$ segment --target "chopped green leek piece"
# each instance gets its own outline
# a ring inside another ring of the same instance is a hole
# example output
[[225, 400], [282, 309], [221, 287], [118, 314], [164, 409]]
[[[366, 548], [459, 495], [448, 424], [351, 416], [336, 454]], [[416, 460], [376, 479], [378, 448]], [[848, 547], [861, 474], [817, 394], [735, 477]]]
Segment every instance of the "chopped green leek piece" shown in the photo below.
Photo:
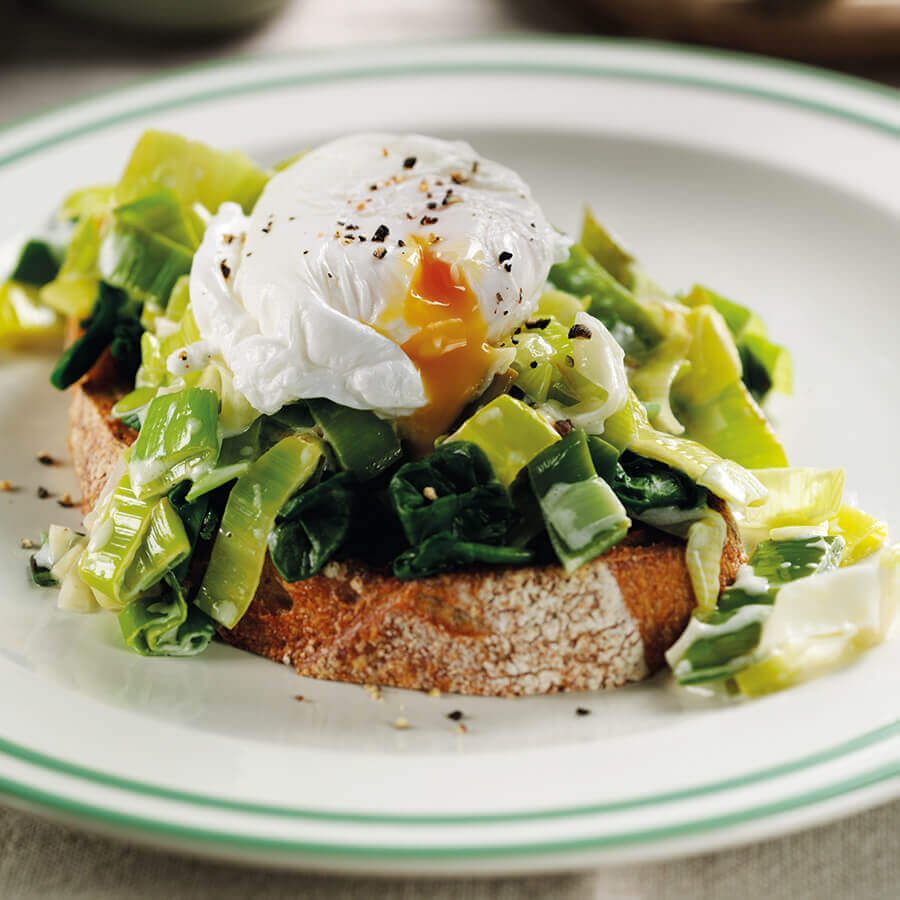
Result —
[[764, 502], [745, 511], [744, 517], [747, 527], [770, 529], [787, 526], [805, 526], [823, 523], [837, 516], [841, 507], [846, 473], [840, 469], [829, 470], [810, 468], [793, 467], [754, 470], [753, 474], [769, 491]]
[[62, 264], [55, 279], [42, 287], [40, 294], [41, 302], [65, 315], [80, 318], [87, 316], [94, 302], [98, 288], [97, 262], [100, 244], [101, 220], [97, 215], [82, 220], [78, 223], [66, 249]]
[[141, 337], [141, 364], [135, 375], [135, 387], [139, 389], [150, 388], [155, 392], [157, 388], [167, 383], [168, 377], [166, 362], [161, 353], [160, 340], [152, 331], [146, 330]]
[[617, 242], [596, 220], [591, 209], [586, 208], [583, 222], [580, 243], [595, 260], [618, 281], [630, 291], [634, 286], [634, 275], [633, 268], [635, 261], [634, 257], [620, 246]]
[[583, 299], [565, 291], [549, 288], [542, 293], [539, 301], [537, 313], [537, 317], [552, 317], [562, 324], [565, 328], [569, 328], [573, 322], [576, 313], [586, 311], [587, 303]]
[[688, 527], [685, 560], [698, 609], [707, 610], [714, 608], [720, 591], [721, 556], [727, 535], [727, 527], [723, 517], [717, 511], [707, 508], [704, 515]]
[[140, 430], [141, 425], [150, 403], [156, 395], [156, 389], [149, 387], [139, 387], [124, 396], [109, 410], [112, 417], [122, 420], [124, 424], [136, 430]]
[[783, 586], [797, 580], [830, 571], [837, 567], [843, 545], [842, 539], [815, 537], [763, 542], [758, 546], [750, 560], [749, 571], [743, 568], [734, 584], [721, 593], [716, 609], [710, 611], [709, 607], [691, 620], [688, 629], [665, 656], [681, 684], [697, 684], [732, 677], [756, 664], [761, 656], [759, 649], [766, 622]]
[[878, 567], [857, 566], [829, 571], [807, 581], [787, 584], [780, 590], [773, 609], [764, 626], [757, 655], [760, 659], [734, 676], [741, 692], [754, 696], [781, 689], [814, 676], [849, 660], [861, 651], [884, 639], [895, 617], [900, 593], [896, 555], [889, 549]]
[[596, 262], [583, 247], [576, 245], [571, 249], [569, 258], [566, 262], [554, 265], [550, 272], [550, 280], [556, 287], [573, 294], [590, 298], [588, 312], [602, 322], [629, 356], [642, 357], [662, 340], [664, 336], [651, 315], [637, 302], [629, 291]]
[[749, 563], [756, 579], [763, 579], [762, 583], [756, 581], [752, 589], [740, 581], [727, 588], [721, 595], [718, 602], [719, 609], [726, 610], [753, 603], [774, 604], [779, 588], [784, 584], [833, 569], [839, 565], [845, 544], [842, 538], [834, 536], [764, 540], [754, 550]]
[[321, 442], [309, 435], [301, 434], [284, 438], [255, 461], [238, 480], [230, 492], [205, 576], [196, 600], [197, 606], [226, 628], [233, 628], [244, 614], [256, 591], [267, 549], [267, 541], [281, 506], [316, 472], [322, 456]]
[[517, 336], [516, 355], [511, 368], [518, 374], [515, 383], [517, 388], [522, 391], [534, 402], [542, 403], [546, 400], [551, 385], [558, 373], [553, 363], [556, 356], [556, 349], [538, 332], [527, 332]]
[[836, 515], [830, 518], [828, 525], [829, 534], [842, 536], [846, 543], [840, 566], [853, 565], [880, 549], [887, 540], [888, 532], [887, 524], [853, 507], [842, 503]]
[[60, 269], [61, 261], [59, 250], [44, 240], [33, 239], [26, 242], [20, 251], [18, 259], [10, 276], [10, 280], [40, 288], [55, 279]]
[[167, 493], [182, 480], [199, 477], [215, 464], [219, 451], [219, 440], [217, 426], [218, 401], [214, 392], [198, 388], [188, 388], [179, 392], [159, 395], [151, 401], [138, 438], [133, 447], [128, 467], [135, 495], [142, 499]]
[[792, 363], [790, 354], [785, 348], [770, 341], [761, 335], [752, 334], [744, 337], [738, 345], [743, 369], [743, 380], [756, 400], [761, 401], [771, 391], [789, 395], [792, 390]]
[[509, 395], [502, 395], [481, 408], [461, 425], [446, 441], [467, 441], [475, 444], [483, 450], [500, 482], [508, 487], [520, 470], [544, 448], [560, 440], [560, 436], [549, 422], [533, 409]]
[[226, 437], [222, 442], [220, 453], [215, 467], [195, 478], [186, 495], [186, 500], [190, 502], [243, 475], [261, 454], [261, 441], [262, 419], [260, 418], [244, 432], [232, 437]]
[[175, 567], [189, 556], [192, 548], [181, 519], [167, 498], [163, 498], [152, 506], [145, 530], [130, 564], [124, 570], [121, 580], [113, 594], [114, 599], [124, 601], [148, 589], [159, 581], [164, 573]]
[[569, 574], [620, 541], [627, 533], [630, 523], [624, 508], [608, 484], [597, 476], [589, 448], [587, 435], [580, 429], [574, 429], [561, 440], [540, 452], [528, 465], [530, 483], [540, 506], [551, 542], [561, 563]]
[[182, 275], [175, 283], [170, 294], [165, 310], [165, 317], [173, 321], [180, 322], [185, 314], [190, 302], [190, 279], [189, 275]]
[[765, 488], [755, 476], [738, 464], [728, 459], [724, 459], [704, 445], [686, 438], [665, 434], [650, 428], [643, 408], [635, 401], [630, 406], [635, 424], [636, 434], [629, 445], [629, 449], [641, 456], [660, 461], [682, 472], [697, 484], [738, 507], [759, 502], [766, 494]]
[[43, 287], [40, 291], [40, 301], [48, 307], [64, 315], [78, 319], [86, 317], [89, 313], [97, 292], [99, 279], [93, 275], [62, 275]]
[[603, 431], [599, 434], [606, 442], [617, 448], [620, 452], [627, 449], [638, 433], [637, 420], [633, 411], [634, 405], [640, 405], [636, 397], [631, 395], [622, 408], [605, 419]]
[[179, 350], [202, 339], [191, 308], [188, 306], [179, 320], [177, 329], [171, 333], [160, 337], [159, 353], [164, 363], [174, 351]]
[[716, 610], [692, 619], [685, 634], [693, 639], [673, 669], [680, 684], [689, 685], [721, 680], [735, 675], [753, 661], [753, 654], [759, 644], [768, 607], [751, 605], [724, 612]]
[[402, 456], [400, 441], [392, 425], [369, 410], [359, 410], [340, 405], [326, 399], [308, 400], [309, 409], [335, 454], [341, 466], [363, 480], [372, 478], [396, 464]]
[[786, 648], [775, 651], [766, 658], [734, 673], [735, 682], [740, 691], [747, 696], [752, 697], [760, 696], [790, 687], [796, 680], [801, 667], [800, 659], [803, 650]]
[[597, 473], [603, 480], [612, 485], [615, 480], [618, 460], [622, 452], [615, 446], [596, 435], [588, 435], [588, 446], [592, 461]]
[[[199, 377], [195, 386], [212, 390], [216, 393], [219, 399], [219, 417], [218, 421], [220, 433], [225, 437], [240, 435], [261, 415], [235, 387], [230, 369], [217, 357], [212, 357], [201, 372], [185, 376], [185, 380]], [[193, 319], [189, 308], [184, 318], [184, 322]]]
[[646, 404], [656, 402], [658, 409], [651, 415], [648, 409], [648, 415], [656, 428], [676, 435], [683, 433], [684, 429], [672, 410], [670, 399], [673, 382], [690, 364], [686, 358], [692, 342], [693, 333], [685, 317], [676, 311], [667, 309], [662, 311], [666, 336], [644, 363], [630, 374], [630, 384], [638, 398]]
[[690, 365], [673, 385], [679, 401], [696, 405], [701, 407], [716, 399], [730, 385], [740, 380], [742, 371], [740, 357], [733, 338], [722, 316], [711, 306], [702, 306], [692, 310], [686, 317], [687, 324], [693, 335], [686, 357]]
[[60, 583], [53, 575], [49, 567], [38, 564], [36, 560], [37, 554], [32, 554], [30, 558], [29, 565], [33, 581], [36, 586], [43, 587], [58, 587]]
[[722, 316], [736, 343], [742, 366], [742, 379], [756, 401], [761, 401], [772, 390], [787, 394], [792, 392], [792, 368], [790, 355], [786, 349], [768, 340], [765, 326], [759, 316], [747, 308], [735, 303], [704, 287], [695, 285], [691, 292], [681, 300], [684, 304], [693, 308], [712, 307]]
[[166, 238], [194, 252], [199, 244], [201, 236], [196, 229], [193, 221], [189, 219], [174, 192], [166, 188], [117, 207], [114, 211], [114, 215], [120, 222]]
[[748, 468], [757, 469], [783, 467], [789, 465], [784, 449], [764, 414], [742, 381], [735, 381], [714, 400], [704, 405], [678, 402], [675, 408], [676, 414], [685, 427], [687, 437], [699, 442], [721, 456]]
[[544, 316], [530, 322], [501, 344], [516, 351], [511, 366], [516, 375], [515, 387], [522, 391], [535, 403], [544, 403], [551, 394], [563, 389], [572, 403], [577, 400], [577, 386], [585, 386], [585, 381], [566, 360], [574, 361], [572, 354], [572, 343], [568, 336], [568, 329], [552, 316]]
[[167, 571], [177, 565], [190, 551], [190, 544], [180, 519], [167, 498], [149, 501], [140, 500], [135, 496], [126, 472], [113, 492], [104, 513], [94, 525], [88, 545], [79, 563], [79, 574], [88, 585], [110, 598], [113, 605], [122, 606], [160, 580]]
[[166, 589], [162, 594], [136, 598], [119, 612], [118, 619], [126, 646], [144, 656], [195, 656], [206, 648], [215, 633], [215, 623], [200, 610], [186, 602], [181, 586], [176, 579], [169, 574], [166, 578]]
[[76, 221], [105, 212], [110, 206], [115, 188], [111, 185], [101, 185], [82, 188], [75, 190], [67, 196], [57, 212], [57, 218], [61, 221]]
[[98, 263], [101, 276], [109, 283], [124, 290], [141, 301], [155, 303], [159, 308], [164, 308], [178, 277], [190, 273], [193, 252], [166, 237], [122, 221], [116, 221], [104, 236], [100, 247]]
[[682, 303], [693, 308], [709, 305], [715, 308], [721, 315], [725, 321], [735, 340], [738, 341], [751, 334], [766, 336], [766, 330], [761, 318], [749, 309], [725, 298], [708, 288], [696, 284], [688, 294], [680, 299]]
[[249, 468], [252, 461], [237, 462], [226, 465], [218, 465], [198, 477], [193, 483], [188, 496], [188, 500], [194, 500], [242, 476]]
[[768, 540], [760, 543], [755, 550], [750, 563], [756, 576], [767, 579], [772, 585], [780, 585], [836, 568], [839, 564], [844, 546], [844, 540], [836, 535], [805, 538], [792, 538], [781, 540]]
[[56, 345], [62, 337], [62, 322], [53, 310], [41, 304], [37, 290], [14, 282], [8, 281], [0, 284], [0, 347], [18, 348], [33, 347], [47, 344]]
[[142, 136], [135, 147], [115, 192], [117, 203], [124, 204], [161, 189], [171, 189], [187, 209], [197, 202], [214, 213], [224, 201], [232, 201], [240, 204], [246, 213], [250, 212], [268, 177], [244, 153], [221, 151], [174, 134], [148, 130]]

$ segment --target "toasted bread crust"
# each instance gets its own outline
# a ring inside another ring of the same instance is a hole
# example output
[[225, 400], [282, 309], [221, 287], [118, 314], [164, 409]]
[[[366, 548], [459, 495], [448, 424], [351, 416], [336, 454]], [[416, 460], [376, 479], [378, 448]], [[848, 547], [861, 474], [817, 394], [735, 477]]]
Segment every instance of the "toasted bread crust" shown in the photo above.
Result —
[[[255, 599], [235, 629], [219, 631], [226, 642], [292, 666], [302, 675], [340, 681], [469, 694], [504, 696], [616, 687], [645, 677], [663, 666], [663, 654], [683, 630], [695, 605], [681, 541], [648, 529], [633, 529], [628, 539], [569, 576], [557, 565], [468, 570], [408, 582], [356, 562], [331, 562], [318, 576], [287, 584], [267, 558]], [[70, 445], [86, 511], [94, 505], [123, 448], [133, 442], [137, 434], [110, 417], [110, 409], [122, 393], [109, 360], [102, 360], [72, 391]], [[726, 504], [716, 501], [729, 527], [719, 576], [723, 587], [731, 582], [747, 557]]]

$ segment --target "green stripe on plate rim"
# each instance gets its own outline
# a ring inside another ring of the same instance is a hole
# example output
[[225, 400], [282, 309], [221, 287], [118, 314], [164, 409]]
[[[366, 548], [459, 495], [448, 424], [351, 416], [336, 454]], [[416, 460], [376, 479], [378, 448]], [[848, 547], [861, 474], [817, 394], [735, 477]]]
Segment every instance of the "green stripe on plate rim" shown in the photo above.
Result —
[[49, 793], [0, 777], [0, 790], [27, 804], [111, 826], [122, 826], [151, 834], [253, 850], [311, 854], [320, 857], [349, 857], [433, 860], [460, 858], [464, 859], [519, 856], [534, 853], [571, 853], [624, 847], [677, 839], [720, 829], [731, 828], [774, 816], [790, 813], [886, 782], [900, 775], [900, 763], [891, 763], [831, 784], [778, 800], [725, 813], [662, 826], [618, 832], [606, 835], [565, 840], [492, 845], [485, 844], [424, 847], [420, 845], [392, 845], [374, 846], [344, 843], [330, 843], [246, 835], [188, 826], [116, 811]]
[[[159, 799], [234, 812], [328, 822], [382, 825], [451, 825], [513, 823], [603, 814], [607, 815], [707, 796], [798, 773], [863, 750], [900, 735], [900, 719], [837, 745], [791, 761], [730, 778], [655, 795], [638, 796], [612, 802], [551, 810], [534, 810], [506, 813], [462, 814], [457, 815], [344, 813], [233, 800], [164, 787], [96, 770], [41, 753], [0, 737], [0, 753], [39, 768], [99, 785]], [[900, 759], [896, 764], [900, 773]]]
[[[851, 793], [900, 775], [899, 760], [866, 773], [792, 797], [722, 815], [667, 826], [574, 841], [490, 847], [373, 847], [308, 843], [243, 836], [165, 823], [100, 808], [0, 777], [0, 790], [24, 802], [90, 818], [108, 824], [126, 825], [146, 831], [256, 848], [342, 855], [429, 857], [504, 855], [536, 852], [570, 852], [658, 841], [736, 825], [784, 813]], [[603, 65], [544, 62], [460, 62], [377, 65], [327, 72], [303, 73], [224, 86], [146, 104], [62, 130], [0, 157], [0, 167], [80, 136], [158, 112], [195, 105], [218, 98], [298, 86], [379, 77], [476, 73], [532, 74], [624, 79], [700, 88], [772, 101], [832, 116], [897, 137], [900, 126], [843, 106], [769, 89], [729, 83], [706, 77], [668, 74]], [[848, 755], [900, 735], [900, 719], [848, 741], [791, 762], [717, 782], [668, 793], [591, 806], [517, 813], [458, 816], [382, 816], [270, 807], [171, 790], [89, 769], [41, 753], [0, 738], [0, 752], [31, 765], [102, 785], [169, 800], [248, 813], [309, 818], [346, 823], [437, 825], [537, 821], [542, 819], [612, 813], [702, 796], [792, 774]], [[627, 47], [662, 50], [686, 58], [709, 58], [800, 74], [818, 82], [839, 84], [897, 102], [900, 97], [893, 89], [806, 66], [716, 50], [686, 50], [648, 41], [597, 41], [559, 38], [523, 40], [512, 38], [507, 45], [557, 44], [599, 49]], [[90, 105], [97, 96], [128, 95], [138, 83], [150, 85], [174, 81], [192, 72], [220, 69], [225, 71], [272, 56], [200, 64], [106, 91], [63, 106]], [[3, 135], [54, 114], [46, 112], [10, 123], [0, 130]], [[281, 58], [299, 58], [302, 54], [290, 51]], [[460, 46], [449, 41], [434, 46]]]

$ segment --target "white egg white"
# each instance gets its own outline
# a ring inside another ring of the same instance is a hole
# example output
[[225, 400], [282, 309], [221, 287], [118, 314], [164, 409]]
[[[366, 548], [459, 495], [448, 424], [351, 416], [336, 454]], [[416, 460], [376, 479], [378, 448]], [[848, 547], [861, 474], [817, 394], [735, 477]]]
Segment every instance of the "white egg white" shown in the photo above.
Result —
[[415, 333], [402, 316], [403, 304], [424, 252], [450, 264], [454, 279], [467, 285], [477, 299], [492, 343], [506, 337], [533, 312], [552, 263], [565, 259], [570, 242], [549, 224], [524, 181], [511, 169], [481, 157], [467, 144], [414, 135], [362, 134], [338, 139], [309, 153], [270, 180], [249, 218], [234, 204], [224, 204], [211, 221], [192, 265], [190, 289], [193, 312], [203, 339], [222, 356], [234, 374], [234, 384], [259, 411], [270, 413], [297, 399], [320, 397], [389, 417], [407, 416], [429, 402], [418, 369], [400, 346]]

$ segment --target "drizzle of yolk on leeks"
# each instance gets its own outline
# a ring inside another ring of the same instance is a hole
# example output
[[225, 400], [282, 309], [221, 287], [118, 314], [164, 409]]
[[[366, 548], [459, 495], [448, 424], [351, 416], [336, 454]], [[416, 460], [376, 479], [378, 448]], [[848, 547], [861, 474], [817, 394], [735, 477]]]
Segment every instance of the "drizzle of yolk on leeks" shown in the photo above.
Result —
[[426, 405], [400, 422], [401, 429], [416, 453], [424, 455], [432, 450], [435, 438], [448, 430], [462, 409], [475, 395], [484, 382], [491, 363], [491, 352], [486, 340], [487, 326], [476, 297], [466, 284], [454, 280], [451, 265], [424, 249], [403, 305], [403, 317], [407, 324], [416, 330], [416, 334], [400, 346], [419, 370], [428, 400]]

